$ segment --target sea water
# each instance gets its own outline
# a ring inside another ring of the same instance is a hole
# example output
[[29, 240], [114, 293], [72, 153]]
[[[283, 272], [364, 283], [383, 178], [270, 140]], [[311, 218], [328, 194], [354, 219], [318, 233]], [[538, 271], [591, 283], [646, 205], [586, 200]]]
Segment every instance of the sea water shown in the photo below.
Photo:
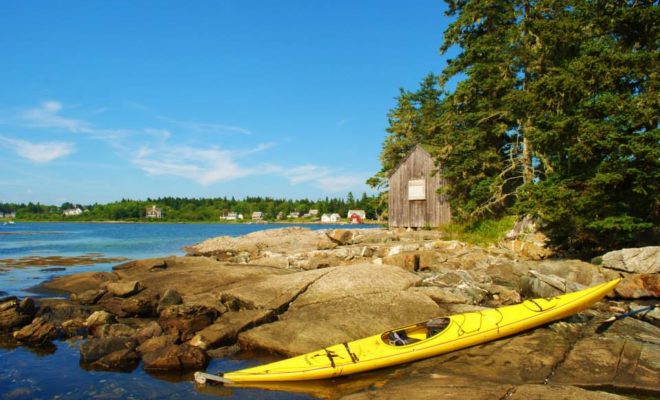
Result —
[[[280, 399], [311, 398], [306, 395], [251, 389], [208, 388], [200, 390], [193, 382], [190, 374], [153, 375], [143, 371], [141, 364], [131, 373], [87, 371], [79, 366], [79, 341], [55, 341], [52, 346], [34, 348], [18, 347], [0, 340], [0, 399], [152, 399], [215, 398], [219, 396], [238, 399]], [[183, 247], [217, 236], [238, 236], [265, 229], [280, 228], [294, 225], [244, 224], [178, 224], [158, 223], [136, 224], [96, 223], [18, 223], [0, 226], [0, 264], [7, 259], [18, 260], [28, 257], [75, 257], [90, 255], [92, 259], [105, 258], [117, 258], [136, 259], [184, 254]], [[54, 296], [35, 289], [37, 285], [56, 276], [87, 271], [110, 271], [115, 262], [76, 266], [56, 267], [45, 265], [0, 269], [0, 298], [9, 295], [39, 297]], [[233, 370], [259, 364], [260, 360], [226, 358], [212, 360], [207, 369], [211, 372]], [[327, 229], [337, 227], [326, 225], [303, 225], [311, 229]]]

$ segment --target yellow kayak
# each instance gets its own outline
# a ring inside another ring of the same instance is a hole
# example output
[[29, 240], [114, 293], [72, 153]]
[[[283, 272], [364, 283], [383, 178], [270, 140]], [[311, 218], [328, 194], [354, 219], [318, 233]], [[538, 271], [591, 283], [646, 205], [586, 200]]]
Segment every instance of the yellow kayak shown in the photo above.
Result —
[[621, 280], [617, 279], [587, 289], [554, 297], [526, 300], [520, 304], [439, 318], [395, 329], [354, 341], [331, 346], [299, 356], [259, 366], [226, 373], [220, 376], [199, 372], [195, 374], [195, 379], [202, 384], [208, 379], [225, 383], [293, 381], [323, 379], [362, 372], [409, 362], [465, 348], [515, 334], [572, 315], [593, 305], [610, 292]]

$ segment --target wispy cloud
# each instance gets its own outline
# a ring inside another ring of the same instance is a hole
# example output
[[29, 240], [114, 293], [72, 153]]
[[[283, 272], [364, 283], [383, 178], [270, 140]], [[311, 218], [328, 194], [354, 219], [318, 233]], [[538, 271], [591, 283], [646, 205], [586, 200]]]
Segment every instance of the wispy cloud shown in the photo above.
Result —
[[61, 103], [57, 101], [45, 101], [40, 106], [26, 110], [20, 113], [19, 118], [29, 126], [41, 128], [55, 128], [64, 129], [73, 132], [82, 132], [87, 129], [89, 129], [89, 125], [85, 121], [62, 117], [59, 113], [63, 107]]
[[24, 140], [0, 136], [0, 145], [14, 151], [19, 156], [36, 163], [47, 163], [59, 158], [67, 156], [75, 151], [75, 147], [73, 143], [61, 142], [44, 142], [38, 143], [26, 141]]
[[[265, 166], [253, 167], [243, 167], [236, 161], [237, 152], [215, 148], [205, 149], [186, 146], [163, 146], [156, 150], [144, 147], [137, 150], [132, 163], [150, 175], [171, 175], [183, 177], [197, 182], [202, 185], [209, 185], [213, 183], [232, 180], [256, 174], [267, 174], [273, 171], [274, 167]], [[254, 149], [239, 151], [238, 153], [260, 151], [263, 147], [258, 146]]]
[[337, 171], [326, 167], [308, 164], [288, 169], [282, 171], [282, 175], [289, 179], [292, 185], [308, 183], [326, 192], [340, 192], [359, 187], [364, 182], [365, 178], [359, 176], [342, 174], [341, 171]]
[[248, 129], [240, 127], [221, 124], [191, 121], [187, 121], [179, 120], [163, 116], [157, 116], [158, 119], [171, 123], [181, 128], [186, 130], [204, 133], [217, 134], [237, 133], [244, 135], [251, 135], [254, 133]]

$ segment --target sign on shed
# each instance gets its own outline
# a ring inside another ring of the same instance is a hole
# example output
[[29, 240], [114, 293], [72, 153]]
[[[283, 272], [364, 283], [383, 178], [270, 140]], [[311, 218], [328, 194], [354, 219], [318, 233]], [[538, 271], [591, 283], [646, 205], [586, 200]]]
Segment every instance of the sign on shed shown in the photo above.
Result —
[[417, 179], [415, 180], [408, 180], [408, 200], [426, 200], [425, 192], [426, 194], [425, 187], [425, 179]]

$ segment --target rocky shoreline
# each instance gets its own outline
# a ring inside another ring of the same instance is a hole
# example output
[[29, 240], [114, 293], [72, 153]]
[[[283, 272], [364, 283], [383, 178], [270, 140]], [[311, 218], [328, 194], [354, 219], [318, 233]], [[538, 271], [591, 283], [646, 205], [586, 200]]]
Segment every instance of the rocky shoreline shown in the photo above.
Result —
[[615, 399], [631, 392], [660, 395], [660, 315], [658, 310], [618, 321], [603, 333], [595, 333], [601, 321], [614, 314], [655, 302], [660, 296], [660, 247], [628, 249], [603, 255], [599, 265], [573, 260], [553, 260], [534, 234], [513, 233], [505, 243], [485, 248], [444, 240], [439, 232], [427, 231], [406, 232], [380, 229], [315, 231], [297, 227], [256, 232], [239, 238], [219, 237], [188, 247], [185, 256], [139, 260], [115, 266], [112, 272], [89, 272], [57, 278], [43, 285], [49, 290], [68, 293], [69, 299], [4, 298], [0, 302], [0, 330], [20, 344], [43, 346], [54, 340], [81, 339], [80, 354], [81, 367], [102, 370], [132, 370], [140, 364], [148, 371], [188, 371], [204, 369], [210, 358], [228, 357], [239, 352], [254, 351], [290, 356], [370, 335], [386, 329], [439, 316], [517, 303], [526, 298], [549, 296], [575, 290], [621, 276], [623, 280], [611, 298], [574, 317], [506, 339], [403, 366], [322, 383], [282, 385], [279, 390], [298, 391], [326, 398], [437, 398], [562, 398]]

